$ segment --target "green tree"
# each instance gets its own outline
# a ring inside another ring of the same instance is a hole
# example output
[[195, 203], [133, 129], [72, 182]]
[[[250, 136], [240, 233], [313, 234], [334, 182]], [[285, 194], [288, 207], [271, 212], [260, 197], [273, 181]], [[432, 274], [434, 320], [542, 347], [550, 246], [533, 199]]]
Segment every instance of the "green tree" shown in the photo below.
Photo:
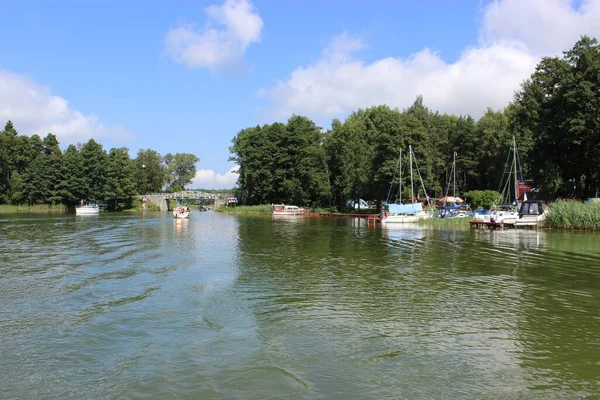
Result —
[[87, 182], [84, 176], [84, 162], [82, 154], [75, 145], [69, 145], [64, 153], [64, 168], [65, 172], [63, 181], [61, 184], [61, 188], [63, 191], [63, 202], [68, 205], [72, 206], [76, 204], [81, 200], [85, 199], [88, 195], [87, 186]]
[[146, 193], [161, 192], [166, 183], [166, 170], [163, 164], [163, 158], [157, 151], [149, 149], [140, 149], [135, 160], [136, 167], [135, 165], [137, 187], [138, 193], [143, 193], [144, 173], [146, 180]]
[[130, 158], [127, 147], [120, 148], [112, 148], [109, 152], [108, 157], [108, 161], [106, 169], [106, 186], [104, 194], [106, 199], [111, 205], [113, 210], [119, 209], [119, 203], [124, 203], [130, 207], [132, 197], [136, 194], [135, 169], [135, 164]]
[[188, 184], [192, 182], [196, 173], [196, 164], [200, 161], [198, 157], [189, 153], [177, 153], [173, 155], [169, 153], [165, 155], [164, 160], [167, 170], [167, 182], [171, 191], [175, 189], [183, 189]]
[[80, 151], [83, 159], [82, 171], [85, 184], [84, 197], [91, 200], [98, 201], [102, 201], [105, 199], [106, 177], [106, 171], [108, 163], [108, 156], [102, 145], [98, 143], [92, 138], [87, 143], [83, 144]]
[[600, 47], [597, 40], [584, 36], [561, 58], [551, 57], [542, 59], [529, 79], [523, 83], [520, 91], [516, 93], [514, 105], [510, 114], [513, 125], [523, 137], [532, 138], [525, 143], [531, 143], [528, 160], [531, 173], [537, 184], [554, 196], [570, 196], [582, 198], [595, 195], [600, 187], [600, 168], [596, 161], [600, 156], [600, 95]]

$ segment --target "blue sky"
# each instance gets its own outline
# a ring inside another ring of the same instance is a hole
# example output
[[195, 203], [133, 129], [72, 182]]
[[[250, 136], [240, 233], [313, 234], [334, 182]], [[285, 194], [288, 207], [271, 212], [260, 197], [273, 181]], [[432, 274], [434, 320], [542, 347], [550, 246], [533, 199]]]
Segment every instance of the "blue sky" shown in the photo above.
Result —
[[286, 119], [293, 113], [307, 115], [326, 128], [333, 117], [344, 117], [357, 108], [384, 103], [401, 109], [411, 104], [417, 94], [423, 94], [427, 105], [442, 112], [480, 116], [487, 106], [502, 108], [509, 102], [519, 83], [528, 76], [541, 56], [556, 54], [572, 45], [581, 34], [599, 35], [600, 5], [598, 0], [504, 0], [418, 1], [298, 0], [140, 1], [29, 1], [3, 0], [0, 5], [4, 34], [0, 36], [0, 123], [11, 118], [21, 133], [45, 135], [49, 130], [56, 134], [63, 145], [95, 138], [106, 147], [127, 146], [133, 158], [139, 148], [152, 148], [162, 153], [191, 152], [200, 157], [199, 173], [192, 187], [232, 187], [236, 176], [227, 172], [234, 166], [228, 162], [230, 140], [244, 127]]

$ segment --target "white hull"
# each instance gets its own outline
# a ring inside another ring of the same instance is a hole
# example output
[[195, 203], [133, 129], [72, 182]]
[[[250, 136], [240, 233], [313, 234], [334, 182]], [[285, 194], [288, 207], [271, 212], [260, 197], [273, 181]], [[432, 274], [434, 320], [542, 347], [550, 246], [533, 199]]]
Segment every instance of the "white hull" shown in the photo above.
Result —
[[539, 215], [525, 215], [520, 218], [516, 221], [515, 226], [519, 227], [530, 226], [537, 226], [541, 224], [545, 219], [546, 217], [546, 213]]
[[174, 211], [173, 214], [174, 218], [179, 219], [184, 219], [189, 217], [190, 212], [184, 211], [186, 212], [182, 212]]
[[383, 218], [382, 221], [384, 223], [414, 223], [418, 221], [424, 219], [429, 218], [432, 216], [426, 212], [421, 214], [409, 215], [390, 215]]
[[272, 215], [275, 216], [303, 216], [307, 213], [303, 212], [290, 212], [285, 211], [281, 212], [273, 212]]
[[98, 215], [99, 213], [99, 207], [81, 206], [80, 207], [76, 207], [75, 212], [76, 210], [76, 215]]

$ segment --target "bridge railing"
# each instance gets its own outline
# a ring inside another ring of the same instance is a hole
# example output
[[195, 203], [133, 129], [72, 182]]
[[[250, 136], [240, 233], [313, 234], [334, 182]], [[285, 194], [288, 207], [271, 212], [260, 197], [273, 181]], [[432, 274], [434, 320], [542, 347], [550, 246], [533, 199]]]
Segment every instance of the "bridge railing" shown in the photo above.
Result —
[[[234, 196], [232, 193], [211, 193], [200, 191], [180, 191], [182, 192], [168, 193], [147, 193], [146, 196], [152, 196], [163, 197], [166, 199], [222, 199]], [[144, 197], [141, 195], [137, 197]]]

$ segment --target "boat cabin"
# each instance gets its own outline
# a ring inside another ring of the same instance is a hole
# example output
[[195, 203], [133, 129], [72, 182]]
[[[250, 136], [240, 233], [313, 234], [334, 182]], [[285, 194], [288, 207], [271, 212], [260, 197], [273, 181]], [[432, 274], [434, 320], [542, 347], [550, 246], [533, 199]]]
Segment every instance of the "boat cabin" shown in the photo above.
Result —
[[542, 201], [524, 201], [521, 205], [521, 207], [519, 212], [519, 216], [529, 215], [533, 215], [535, 216], [544, 214], [544, 206]]

